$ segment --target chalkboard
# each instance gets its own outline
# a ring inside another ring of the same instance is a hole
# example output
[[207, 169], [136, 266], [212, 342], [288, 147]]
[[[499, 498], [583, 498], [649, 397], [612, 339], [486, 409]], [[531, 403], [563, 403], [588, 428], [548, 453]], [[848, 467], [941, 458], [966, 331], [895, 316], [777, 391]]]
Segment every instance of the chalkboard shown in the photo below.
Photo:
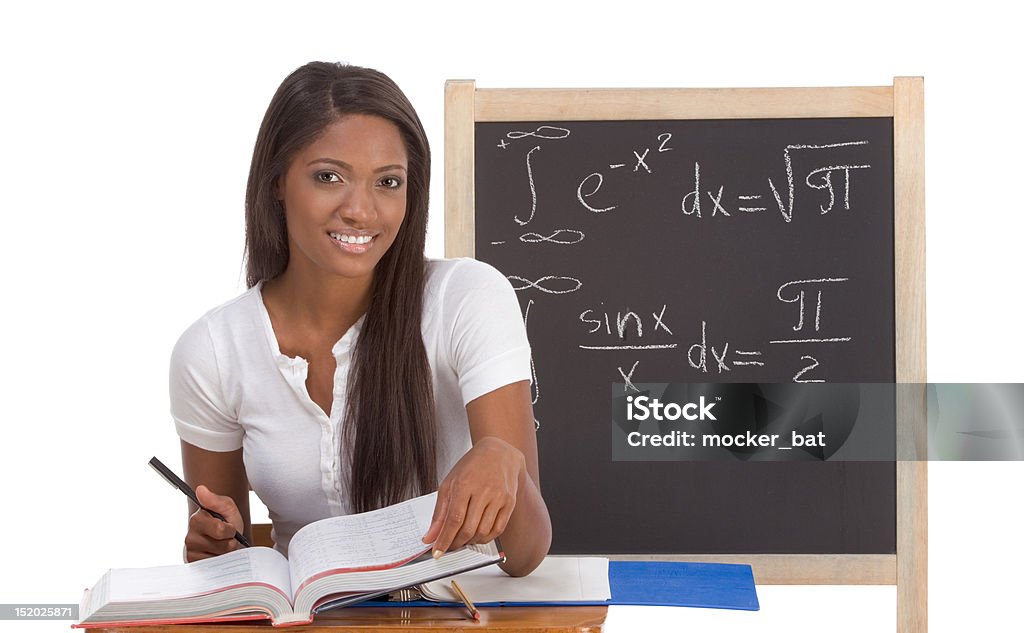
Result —
[[[923, 187], [908, 161], [908, 138], [919, 143], [920, 128], [908, 129], [898, 90], [887, 88], [756, 91], [489, 91], [450, 82], [446, 118], [446, 253], [473, 256], [502, 270], [517, 291], [533, 350], [534, 401], [543, 490], [554, 526], [553, 554], [703, 555], [713, 560], [791, 561], [767, 575], [779, 582], [895, 582], [926, 554], [921, 504], [907, 499], [923, 490], [921, 465], [885, 462], [623, 462], [611, 460], [611, 392], [641, 383], [923, 382]], [[867, 562], [865, 573], [824, 570], [822, 559], [835, 568]], [[918, 567], [912, 582], [925, 586]]]
[[[610, 463], [610, 383], [667, 382], [894, 382], [892, 122], [890, 118], [814, 119], [477, 123], [476, 128], [476, 257], [501, 269], [517, 290], [534, 353], [534, 408], [543, 480], [554, 527], [553, 553], [673, 553], [684, 547], [694, 553], [895, 553], [895, 466], [883, 463], [801, 464]], [[580, 508], [602, 508], [600, 521]]]

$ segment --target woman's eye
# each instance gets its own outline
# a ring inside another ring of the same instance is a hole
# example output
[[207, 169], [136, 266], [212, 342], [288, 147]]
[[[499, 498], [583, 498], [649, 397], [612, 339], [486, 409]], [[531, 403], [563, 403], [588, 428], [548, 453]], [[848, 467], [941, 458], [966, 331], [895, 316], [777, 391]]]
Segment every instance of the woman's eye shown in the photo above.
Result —
[[392, 189], [400, 187], [402, 183], [401, 179], [394, 176], [387, 176], [381, 179], [380, 184], [386, 188]]
[[315, 176], [318, 182], [325, 183], [333, 183], [341, 181], [340, 177], [335, 172], [324, 171], [326, 172], [318, 172]]

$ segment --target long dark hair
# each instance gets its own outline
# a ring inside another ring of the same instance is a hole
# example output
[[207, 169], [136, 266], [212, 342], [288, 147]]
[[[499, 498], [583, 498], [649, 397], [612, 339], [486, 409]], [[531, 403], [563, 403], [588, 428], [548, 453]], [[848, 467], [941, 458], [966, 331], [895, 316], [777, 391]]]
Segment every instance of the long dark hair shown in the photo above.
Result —
[[341, 64], [312, 62], [295, 70], [284, 80], [272, 99], [257, 135], [246, 192], [246, 262], [248, 287], [275, 278], [285, 270], [289, 256], [286, 223], [274, 189], [297, 151], [309, 145], [332, 123], [349, 114], [377, 115], [397, 125], [408, 157], [407, 213], [395, 241], [376, 266], [369, 305], [353, 354], [349, 378], [341, 463], [347, 463], [352, 508], [358, 512], [377, 508], [437, 489], [436, 445], [437, 433], [431, 375], [421, 333], [430, 161], [429, 145], [421, 123], [408, 99], [391, 79], [376, 70]]

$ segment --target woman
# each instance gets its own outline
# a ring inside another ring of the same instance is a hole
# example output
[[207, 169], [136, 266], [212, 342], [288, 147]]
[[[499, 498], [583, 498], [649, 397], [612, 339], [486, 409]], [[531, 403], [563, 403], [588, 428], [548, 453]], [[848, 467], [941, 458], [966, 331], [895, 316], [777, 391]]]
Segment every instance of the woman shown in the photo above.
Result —
[[270, 509], [275, 546], [285, 554], [292, 535], [304, 524], [330, 516], [369, 510], [438, 489], [438, 502], [424, 543], [432, 543], [435, 556], [470, 543], [487, 542], [500, 535], [507, 560], [502, 569], [512, 575], [526, 575], [541, 562], [550, 544], [550, 520], [540, 492], [537, 454], [529, 392], [529, 349], [514, 292], [498, 271], [473, 260], [424, 261], [430, 159], [428, 143], [416, 113], [398, 87], [382, 73], [353, 66], [312, 62], [289, 75], [273, 97], [256, 140], [246, 195], [247, 293], [208, 313], [187, 330], [176, 345], [171, 364], [171, 409], [181, 441], [185, 474], [204, 506], [227, 517], [227, 524], [202, 511], [193, 511], [185, 541], [186, 560], [195, 560], [235, 550], [234, 530], [249, 534], [248, 491], [250, 484]]

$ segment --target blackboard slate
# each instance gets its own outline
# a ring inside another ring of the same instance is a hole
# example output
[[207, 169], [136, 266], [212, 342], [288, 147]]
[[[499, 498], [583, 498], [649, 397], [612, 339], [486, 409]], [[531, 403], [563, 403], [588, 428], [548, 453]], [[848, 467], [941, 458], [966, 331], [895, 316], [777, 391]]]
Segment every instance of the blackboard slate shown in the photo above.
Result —
[[891, 118], [745, 120], [513, 122], [476, 123], [475, 256], [504, 272], [517, 290], [532, 345], [542, 485], [555, 530], [552, 553], [658, 554], [691, 553], [891, 554], [895, 552], [895, 464], [882, 462], [742, 463], [612, 462], [609, 393], [614, 382], [788, 382], [796, 379], [835, 382], [891, 382], [895, 380], [893, 188], [893, 126]]

